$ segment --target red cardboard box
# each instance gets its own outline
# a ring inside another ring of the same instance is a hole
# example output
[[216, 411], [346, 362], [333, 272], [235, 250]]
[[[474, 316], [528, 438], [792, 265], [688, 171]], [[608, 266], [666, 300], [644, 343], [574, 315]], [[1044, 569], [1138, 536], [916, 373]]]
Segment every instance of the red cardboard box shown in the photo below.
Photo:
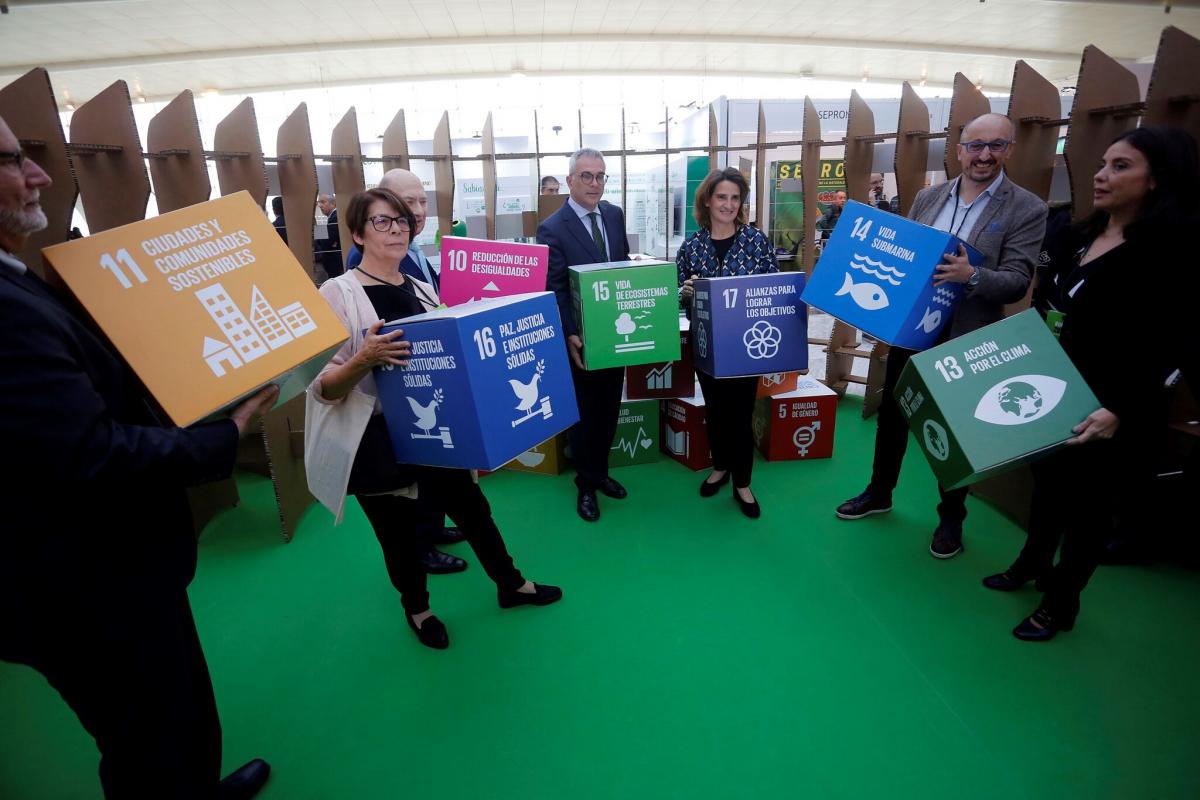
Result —
[[679, 322], [680, 328], [681, 358], [676, 361], [632, 366], [626, 367], [625, 386], [625, 395], [629, 400], [662, 399], [694, 396], [695, 377], [688, 319], [681, 316]]
[[661, 423], [661, 451], [694, 471], [705, 469], [711, 466], [712, 462], [709, 448], [703, 395], [698, 383], [694, 387], [694, 396], [667, 400], [662, 402]]
[[757, 400], [753, 424], [757, 447], [768, 461], [825, 458], [832, 456], [838, 397], [835, 392], [814, 379], [806, 377], [800, 380], [796, 390]]

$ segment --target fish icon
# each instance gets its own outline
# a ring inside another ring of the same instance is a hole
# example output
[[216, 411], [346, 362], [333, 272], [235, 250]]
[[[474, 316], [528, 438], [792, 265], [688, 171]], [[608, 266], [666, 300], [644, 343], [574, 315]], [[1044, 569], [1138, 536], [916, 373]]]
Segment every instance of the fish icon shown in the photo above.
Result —
[[856, 304], [865, 310], [871, 311], [883, 309], [889, 305], [889, 300], [886, 294], [880, 286], [870, 283], [853, 283], [851, 275], [847, 272], [843, 286], [836, 292], [835, 297], [849, 294]]
[[928, 307], [924, 311], [923, 317], [916, 328], [921, 329], [928, 334], [932, 333], [940, 325], [942, 318], [941, 310], [934, 310]]

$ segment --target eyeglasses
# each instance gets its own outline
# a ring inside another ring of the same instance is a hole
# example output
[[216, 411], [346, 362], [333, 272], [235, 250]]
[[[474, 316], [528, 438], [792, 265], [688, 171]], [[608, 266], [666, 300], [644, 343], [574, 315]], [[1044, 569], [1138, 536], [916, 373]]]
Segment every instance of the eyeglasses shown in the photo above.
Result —
[[959, 143], [969, 153], [973, 155], [979, 154], [986, 148], [991, 153], [1002, 153], [1012, 144], [1012, 140], [1000, 139], [987, 142], [976, 140]]
[[26, 160], [27, 156], [21, 149], [14, 151], [0, 151], [0, 163], [7, 162], [12, 162], [19, 168], [23, 166], [23, 162]]
[[411, 229], [410, 223], [406, 218], [398, 216], [378, 215], [368, 218], [372, 225], [377, 232], [386, 233], [391, 230], [393, 224], [397, 226], [399, 231], [403, 233], [408, 233]]
[[595, 173], [587, 172], [578, 173], [577, 177], [585, 183], [591, 184], [592, 183], [603, 184], [608, 180], [608, 175], [603, 172]]

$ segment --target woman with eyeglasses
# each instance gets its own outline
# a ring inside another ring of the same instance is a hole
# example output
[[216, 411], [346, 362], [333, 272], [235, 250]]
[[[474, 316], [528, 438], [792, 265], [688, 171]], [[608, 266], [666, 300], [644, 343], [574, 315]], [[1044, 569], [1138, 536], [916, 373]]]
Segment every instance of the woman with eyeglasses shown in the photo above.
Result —
[[[1180, 129], [1145, 127], [1121, 135], [1107, 148], [1093, 182], [1094, 213], [1048, 244], [1035, 295], [1037, 308], [1062, 314], [1060, 343], [1102, 405], [1073, 428], [1075, 436], [1062, 450], [1032, 465], [1035, 483], [1026, 545], [1007, 571], [983, 579], [986, 588], [1013, 592], [1033, 580], [1044, 593], [1038, 608], [1012, 631], [1019, 640], [1045, 641], [1073, 628], [1080, 606], [1080, 596], [1097, 566], [1111, 527], [1114, 497], [1137, 483], [1136, 475], [1149, 473], [1156, 440], [1165, 425], [1168, 395], [1163, 383], [1179, 367], [1195, 382], [1198, 356], [1194, 333], [1185, 330], [1184, 286], [1190, 286], [1190, 237], [1200, 219], [1200, 204], [1194, 191], [1200, 183], [1200, 161], [1195, 140]], [[1132, 312], [1149, 307], [1166, 328], [1149, 348]], [[1061, 540], [1058, 565], [1052, 563]]]
[[[689, 305], [694, 295], [694, 279], [779, 272], [774, 248], [762, 231], [747, 224], [744, 204], [749, 192], [748, 182], [738, 169], [732, 167], [711, 172], [698, 187], [695, 195], [694, 215], [701, 229], [684, 240], [677, 254], [677, 268], [681, 302]], [[759, 518], [762, 510], [750, 487], [754, 453], [752, 418], [759, 376], [717, 379], [697, 369], [705, 401], [706, 417], [713, 469], [700, 486], [700, 496], [713, 497], [732, 478], [734, 499], [746, 517]]]
[[401, 329], [380, 335], [386, 320], [396, 320], [426, 312], [438, 305], [432, 287], [400, 271], [416, 220], [398, 196], [386, 189], [371, 189], [353, 196], [347, 210], [347, 224], [355, 242], [363, 252], [359, 266], [321, 285], [320, 291], [346, 327], [351, 337], [320, 373], [310, 389], [316, 401], [339, 404], [356, 391], [375, 399], [375, 411], [358, 445], [347, 491], [356, 496], [380, 543], [389, 577], [400, 595], [407, 622], [423, 645], [437, 649], [445, 649], [450, 641], [445, 626], [430, 610], [425, 571], [420, 562], [421, 551], [415, 532], [417, 492], [445, 509], [464, 535], [497, 588], [500, 607], [553, 604], [563, 596], [557, 587], [531, 583], [516, 568], [492, 516], [489, 504], [469, 471], [396, 464], [372, 374], [376, 366], [405, 366], [411, 351]]

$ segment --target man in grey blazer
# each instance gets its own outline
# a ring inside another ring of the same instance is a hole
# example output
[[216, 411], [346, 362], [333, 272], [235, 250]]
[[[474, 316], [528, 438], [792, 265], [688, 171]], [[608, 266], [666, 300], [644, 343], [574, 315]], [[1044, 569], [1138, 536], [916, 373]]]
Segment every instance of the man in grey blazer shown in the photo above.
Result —
[[[947, 255], [935, 274], [935, 285], [945, 282], [965, 284], [964, 293], [942, 338], [951, 339], [1002, 319], [1004, 305], [1025, 297], [1044, 235], [1047, 210], [1045, 203], [1007, 178], [1002, 167], [1014, 148], [1014, 126], [1006, 116], [987, 113], [966, 124], [956, 151], [963, 170], [959, 178], [920, 191], [908, 216], [915, 221], [957, 235], [980, 251], [984, 258], [981, 268], [971, 267], [962, 248], [957, 256]], [[908, 429], [892, 395], [899, 376], [914, 351], [893, 347], [888, 355], [883, 389], [884, 397], [879, 410], [872, 477], [865, 491], [841, 504], [836, 511], [838, 518], [852, 520], [890, 511], [908, 438]], [[935, 558], [948, 559], [963, 551], [962, 535], [967, 489], [946, 490], [939, 485], [938, 525], [933, 534], [930, 551]]]

